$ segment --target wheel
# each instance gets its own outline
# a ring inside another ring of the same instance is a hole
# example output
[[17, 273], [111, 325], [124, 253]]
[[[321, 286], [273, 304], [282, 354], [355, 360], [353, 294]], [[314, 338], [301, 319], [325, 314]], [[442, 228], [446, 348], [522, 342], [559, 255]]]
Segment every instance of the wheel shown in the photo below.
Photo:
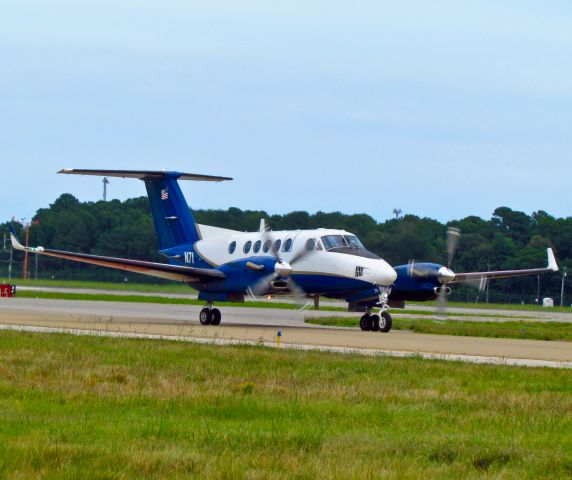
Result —
[[372, 323], [371, 318], [369, 315], [365, 314], [360, 319], [360, 327], [362, 331], [370, 331], [372, 328]]
[[392, 326], [392, 318], [390, 314], [386, 311], [385, 311], [381, 313], [380, 317], [379, 326], [379, 330], [382, 332], [388, 332], [391, 330]]
[[222, 316], [220, 310], [215, 308], [211, 310], [212, 317], [211, 320], [211, 324], [214, 325], [219, 325], [221, 321]]
[[371, 330], [374, 331], [379, 331], [380, 329], [380, 317], [377, 315], [373, 315], [369, 318], [371, 318], [371, 322], [372, 326]]
[[210, 310], [206, 307], [201, 310], [199, 317], [200, 323], [203, 325], [210, 325], [213, 317], [211, 310]]

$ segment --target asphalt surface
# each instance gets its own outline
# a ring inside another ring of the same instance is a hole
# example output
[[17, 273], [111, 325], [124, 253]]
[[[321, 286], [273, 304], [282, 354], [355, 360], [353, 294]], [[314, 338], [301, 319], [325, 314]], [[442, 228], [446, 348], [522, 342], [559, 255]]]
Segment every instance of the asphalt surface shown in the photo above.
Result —
[[[238, 307], [222, 307], [223, 321], [220, 326], [203, 326], [197, 321], [201, 306], [116, 302], [22, 299], [16, 298], [0, 298], [0, 324], [95, 330], [107, 332], [119, 332], [252, 342], [275, 342], [278, 330], [282, 333], [281, 341], [288, 345], [294, 345], [423, 353], [553, 361], [558, 362], [572, 362], [572, 343], [566, 342], [486, 338], [419, 334], [403, 331], [394, 331], [387, 333], [363, 332], [358, 329], [328, 327], [304, 324], [304, 316], [327, 316], [333, 313], [320, 311], [300, 312], [293, 310]], [[352, 316], [357, 314], [339, 312], [343, 315]]]
[[[506, 321], [524, 319], [528, 320], [572, 323], [572, 307], [569, 313], [555, 311], [549, 308], [542, 311], [535, 311], [479, 308], [477, 303], [474, 308], [468, 308], [448, 307], [448, 319], [479, 321]], [[122, 296], [135, 296], [158, 297], [182, 299], [197, 299], [197, 295], [190, 292], [189, 294], [161, 293], [135, 291], [88, 289], [45, 287], [29, 287], [18, 287], [18, 291], [27, 291], [31, 292], [38, 291], [61, 293], [84, 294], [90, 295], [99, 294]], [[410, 311], [428, 312], [435, 313], [435, 317], [440, 316], [435, 311], [435, 307], [421, 304], [407, 304], [406, 308]], [[346, 309], [347, 302], [325, 299], [321, 299], [320, 305], [340, 307]], [[269, 300], [260, 297], [260, 301], [266, 301], [270, 304], [275, 303], [294, 303], [294, 300], [284, 296], [279, 296]], [[411, 316], [408, 314], [401, 314], [399, 309], [392, 309], [391, 314], [397, 318], [401, 316]], [[330, 313], [338, 316], [339, 312]], [[309, 304], [313, 303], [310, 299]]]

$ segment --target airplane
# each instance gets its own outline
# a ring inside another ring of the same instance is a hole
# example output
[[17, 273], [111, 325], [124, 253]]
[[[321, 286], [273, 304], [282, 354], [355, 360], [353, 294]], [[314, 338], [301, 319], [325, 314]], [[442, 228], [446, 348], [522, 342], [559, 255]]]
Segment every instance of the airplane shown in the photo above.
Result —
[[[28, 251], [36, 254], [93, 264], [182, 282], [198, 290], [198, 298], [207, 304], [198, 315], [202, 325], [219, 325], [222, 317], [220, 310], [214, 307], [214, 302], [243, 302], [246, 295], [301, 294], [305, 296], [320, 296], [365, 302], [372, 325], [383, 331], [390, 331], [391, 321], [387, 304], [391, 286], [397, 277], [395, 270], [384, 260], [365, 249], [356, 236], [344, 230], [332, 229], [281, 231], [269, 231], [262, 221], [259, 232], [242, 232], [196, 223], [178, 184], [179, 180], [219, 182], [233, 179], [225, 177], [170, 171], [151, 171], [63, 169], [59, 173], [140, 179], [145, 183], [158, 240], [159, 252], [169, 260], [167, 264], [55, 250], [39, 247], [28, 247]], [[26, 251], [17, 238], [12, 227], [10, 231], [13, 248]], [[377, 307], [381, 310], [379, 315], [372, 314], [372, 310]]]
[[243, 232], [196, 223], [178, 184], [179, 180], [218, 182], [229, 181], [233, 178], [172, 171], [70, 169], [64, 169], [57, 173], [140, 179], [145, 184], [158, 241], [159, 252], [168, 259], [168, 263], [161, 263], [55, 250], [42, 247], [25, 247], [19, 242], [14, 229], [10, 227], [12, 246], [18, 250], [132, 272], [185, 283], [198, 291], [198, 298], [206, 303], [198, 316], [202, 325], [220, 325], [222, 318], [221, 311], [213, 306], [215, 302], [244, 302], [246, 296], [278, 295], [286, 294], [306, 297], [344, 299], [351, 310], [364, 312], [360, 319], [360, 328], [365, 331], [390, 332], [392, 325], [389, 307], [403, 307], [406, 300], [432, 300], [450, 293], [449, 284], [466, 280], [546, 273], [558, 270], [552, 251], [548, 250], [549, 262], [548, 268], [489, 272], [453, 273], [448, 267], [431, 263], [407, 264], [393, 268], [384, 260], [364, 247], [356, 235], [341, 229], [326, 229], [270, 231], [262, 219], [258, 232]]

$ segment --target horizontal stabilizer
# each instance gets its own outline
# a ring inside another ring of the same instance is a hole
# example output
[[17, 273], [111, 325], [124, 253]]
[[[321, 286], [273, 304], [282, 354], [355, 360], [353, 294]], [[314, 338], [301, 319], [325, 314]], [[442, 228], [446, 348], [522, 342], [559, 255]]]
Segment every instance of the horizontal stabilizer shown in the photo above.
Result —
[[219, 182], [233, 179], [229, 177], [216, 176], [170, 171], [135, 170], [107, 170], [85, 169], [62, 169], [57, 173], [64, 174], [87, 175], [113, 177], [130, 178], [134, 178], [146, 181], [158, 179], [166, 177], [183, 180], [206, 181]]

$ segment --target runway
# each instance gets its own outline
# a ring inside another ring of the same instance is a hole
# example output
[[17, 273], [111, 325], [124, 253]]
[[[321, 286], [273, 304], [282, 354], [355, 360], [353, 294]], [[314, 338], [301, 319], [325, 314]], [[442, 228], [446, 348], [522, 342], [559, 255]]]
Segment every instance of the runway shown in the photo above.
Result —
[[[305, 324], [304, 317], [310, 313], [292, 310], [239, 307], [221, 307], [224, 322], [219, 326], [203, 326], [197, 321], [201, 306], [134, 303], [2, 298], [0, 302], [0, 324], [61, 329], [73, 329], [84, 332], [102, 332], [170, 337], [232, 343], [261, 343], [274, 346], [278, 330], [282, 332], [281, 343], [287, 347], [312, 347], [337, 351], [354, 351], [371, 354], [379, 353], [403, 356], [417, 354], [424, 356], [465, 360], [478, 359], [495, 363], [572, 367], [572, 344], [564, 342], [487, 338], [418, 334], [405, 331], [392, 331], [388, 333], [363, 332], [358, 329], [327, 327]], [[332, 312], [312, 311], [311, 316], [329, 316]], [[357, 314], [343, 313], [349, 317]]]

